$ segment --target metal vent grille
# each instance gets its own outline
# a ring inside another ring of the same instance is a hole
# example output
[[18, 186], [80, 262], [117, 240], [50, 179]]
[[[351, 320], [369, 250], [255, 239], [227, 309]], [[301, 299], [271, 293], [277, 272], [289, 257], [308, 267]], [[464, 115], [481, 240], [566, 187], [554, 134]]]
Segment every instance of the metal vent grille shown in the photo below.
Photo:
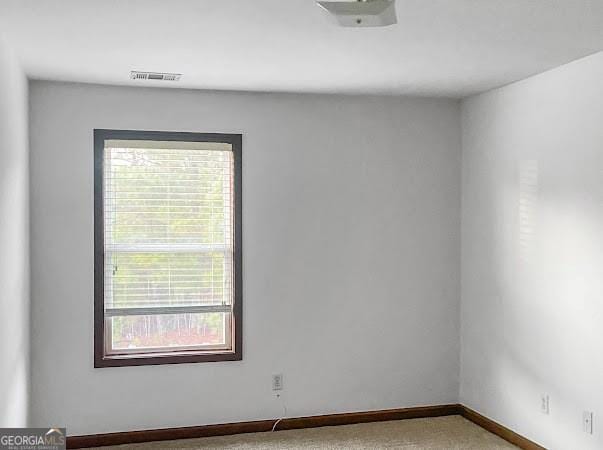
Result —
[[144, 72], [139, 71], [131, 71], [130, 78], [134, 80], [141, 80], [164, 81], [179, 81], [181, 77], [181, 74], [171, 73]]

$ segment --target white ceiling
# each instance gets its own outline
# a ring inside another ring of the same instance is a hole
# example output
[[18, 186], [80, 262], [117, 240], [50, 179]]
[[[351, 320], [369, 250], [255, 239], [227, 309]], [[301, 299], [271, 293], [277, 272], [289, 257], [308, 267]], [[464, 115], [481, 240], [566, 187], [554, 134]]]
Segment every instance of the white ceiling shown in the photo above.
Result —
[[386, 28], [340, 28], [331, 23], [324, 12], [310, 0], [0, 0], [0, 31], [16, 50], [28, 75], [33, 78], [115, 84], [135, 84], [149, 86], [151, 82], [133, 82], [128, 79], [130, 69], [184, 73], [179, 84], [163, 82], [158, 85], [208, 89], [432, 95], [461, 97], [500, 86], [596, 52], [603, 49], [603, 0], [397, 0], [398, 25]]

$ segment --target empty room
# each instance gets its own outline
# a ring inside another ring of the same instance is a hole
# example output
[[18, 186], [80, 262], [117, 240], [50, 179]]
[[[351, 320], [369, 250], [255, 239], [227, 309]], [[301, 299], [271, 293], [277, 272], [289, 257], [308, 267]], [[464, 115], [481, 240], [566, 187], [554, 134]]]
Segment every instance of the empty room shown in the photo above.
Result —
[[0, 0], [0, 450], [55, 450], [81, 448], [116, 450], [221, 449], [588, 450], [603, 448], [603, 0]]

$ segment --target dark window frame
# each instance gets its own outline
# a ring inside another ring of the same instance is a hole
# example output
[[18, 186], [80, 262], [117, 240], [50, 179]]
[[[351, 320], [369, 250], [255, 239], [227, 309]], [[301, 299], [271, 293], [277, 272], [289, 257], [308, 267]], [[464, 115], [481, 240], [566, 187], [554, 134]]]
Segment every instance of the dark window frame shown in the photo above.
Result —
[[[136, 366], [206, 362], [235, 361], [242, 360], [242, 296], [243, 279], [242, 266], [242, 134], [176, 132], [100, 129], [94, 129], [94, 338], [94, 368], [109, 367]], [[234, 158], [234, 208], [233, 212], [234, 226], [234, 247], [233, 251], [234, 279], [233, 311], [232, 316], [234, 323], [232, 327], [234, 349], [228, 352], [218, 351], [214, 352], [198, 350], [172, 353], [168, 351], [163, 355], [105, 356], [104, 274], [104, 232], [103, 163], [105, 141], [110, 139], [124, 140], [174, 141], [185, 142], [214, 142], [231, 144]]]

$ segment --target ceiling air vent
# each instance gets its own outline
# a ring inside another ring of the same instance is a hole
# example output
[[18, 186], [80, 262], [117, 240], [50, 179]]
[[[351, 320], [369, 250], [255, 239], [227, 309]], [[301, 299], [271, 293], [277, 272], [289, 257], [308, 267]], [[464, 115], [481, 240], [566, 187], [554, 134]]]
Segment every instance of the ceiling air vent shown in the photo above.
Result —
[[134, 80], [141, 80], [164, 81], [179, 81], [181, 77], [181, 74], [171, 73], [144, 72], [139, 71], [131, 71], [130, 78]]

